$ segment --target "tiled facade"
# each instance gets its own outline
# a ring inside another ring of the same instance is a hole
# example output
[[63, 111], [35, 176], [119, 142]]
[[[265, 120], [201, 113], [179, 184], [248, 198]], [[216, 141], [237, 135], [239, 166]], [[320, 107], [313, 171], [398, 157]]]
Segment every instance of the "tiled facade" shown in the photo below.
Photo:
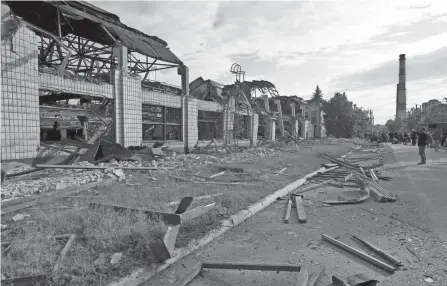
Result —
[[1, 108], [1, 160], [13, 160], [23, 158], [36, 157], [40, 139], [39, 112], [39, 99], [38, 88], [39, 84], [38, 67], [38, 40], [35, 34], [22, 25], [12, 39], [12, 46], [8, 42], [2, 43], [1, 50], [2, 83]]
[[[1, 160], [16, 160], [36, 157], [40, 143], [39, 91], [48, 91], [70, 92], [114, 99], [114, 117], [115, 123], [113, 127], [116, 141], [125, 147], [141, 145], [143, 140], [142, 135], [142, 103], [183, 109], [182, 130], [183, 138], [179, 143], [191, 150], [198, 140], [198, 110], [222, 112], [224, 129], [223, 134], [224, 141], [228, 144], [233, 144], [233, 130], [235, 106], [234, 98], [227, 104], [223, 106], [215, 102], [200, 100], [191, 97], [187, 99], [180, 96], [146, 89], [141, 87], [141, 78], [128, 75], [126, 71], [119, 69], [113, 70], [111, 78], [111, 84], [105, 83], [98, 84], [82, 80], [75, 80], [48, 73], [39, 73], [38, 64], [38, 39], [34, 32], [25, 27], [20, 27], [12, 42], [13, 52], [8, 43], [1, 46], [2, 80], [1, 113]], [[253, 141], [256, 145], [259, 118], [256, 114], [250, 117], [250, 126]], [[114, 50], [125, 55], [125, 47], [119, 47], [122, 51]], [[240, 114], [247, 114], [244, 110]]]
[[[124, 136], [124, 140], [122, 144], [124, 147], [135, 146], [139, 146], [142, 141], [142, 98], [141, 79], [129, 76], [123, 76], [123, 80], [122, 84], [123, 88], [123, 111], [124, 109], [123, 118], [123, 124], [124, 128], [123, 132]], [[117, 97], [118, 95], [114, 96]]]

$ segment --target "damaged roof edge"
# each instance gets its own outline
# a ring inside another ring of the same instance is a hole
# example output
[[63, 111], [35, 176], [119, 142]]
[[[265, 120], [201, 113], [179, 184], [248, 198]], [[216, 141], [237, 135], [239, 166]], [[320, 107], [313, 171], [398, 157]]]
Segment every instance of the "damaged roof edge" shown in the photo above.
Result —
[[[168, 47], [166, 42], [154, 36], [150, 36], [140, 31], [125, 25], [121, 23], [118, 16], [104, 10], [91, 4], [80, 1], [47, 1], [35, 1], [31, 2], [25, 1], [1, 1], [9, 6], [13, 13], [22, 18], [30, 23], [46, 30], [54, 30], [49, 32], [57, 31], [57, 24], [52, 20], [57, 18], [57, 8], [64, 13], [80, 17], [86, 21], [85, 23], [91, 23], [91, 29], [95, 30], [98, 25], [102, 25], [117, 39], [125, 46], [130, 49], [155, 59], [174, 64], [183, 65], [183, 63]], [[86, 31], [70, 31], [70, 32], [81, 37], [85, 37]], [[43, 3], [39, 5], [32, 5], [37, 10], [27, 7], [30, 3]], [[95, 39], [89, 39], [102, 44], [99, 36]], [[41, 13], [47, 17], [44, 18], [34, 16]], [[106, 43], [106, 45], [112, 45], [111, 41]], [[90, 38], [95, 37], [90, 34]], [[72, 19], [70, 21], [77, 21]]]

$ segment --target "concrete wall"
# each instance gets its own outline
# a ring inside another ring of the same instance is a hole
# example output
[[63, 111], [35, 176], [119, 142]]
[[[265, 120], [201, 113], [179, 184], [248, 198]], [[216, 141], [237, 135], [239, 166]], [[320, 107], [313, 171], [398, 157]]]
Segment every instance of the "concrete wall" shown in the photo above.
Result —
[[97, 84], [82, 80], [73, 80], [52, 74], [46, 73], [39, 73], [39, 88], [45, 90], [51, 90], [69, 92], [75, 92], [92, 95], [93, 96], [100, 96], [109, 98], [113, 98], [114, 95], [113, 90], [113, 85], [107, 83]]
[[182, 105], [181, 100], [181, 96], [171, 95], [173, 94], [167, 94], [147, 89], [142, 89], [141, 93], [142, 97], [141, 96], [142, 103], [152, 104], [156, 105], [160, 105], [170, 107], [177, 108], [181, 108]]
[[39, 85], [38, 66], [38, 40], [35, 34], [27, 28], [22, 26], [15, 35], [12, 40], [13, 51], [9, 42], [2, 43], [1, 50], [2, 83], [1, 108], [1, 160], [13, 160], [34, 157], [37, 155], [37, 149], [39, 145], [40, 138], [39, 105], [39, 98], [38, 89]]
[[[114, 99], [115, 109], [114, 128], [116, 141], [126, 147], [142, 144], [142, 103], [146, 103], [177, 108], [187, 107], [187, 112], [183, 112], [183, 135], [187, 127], [187, 138], [182, 141], [191, 149], [196, 143], [198, 139], [198, 110], [219, 112], [224, 110], [223, 115], [224, 132], [223, 137], [229, 145], [234, 141], [232, 137], [235, 105], [233, 100], [224, 107], [217, 103], [190, 98], [182, 104], [181, 97], [141, 88], [141, 78], [130, 76], [124, 71], [118, 69], [112, 72], [112, 84], [103, 83], [97, 84], [84, 81], [69, 79], [52, 74], [38, 72], [38, 39], [34, 32], [25, 27], [21, 27], [12, 40], [13, 51], [11, 51], [9, 43], [1, 46], [2, 81], [1, 114], [2, 118], [1, 137], [1, 160], [15, 160], [36, 157], [40, 139], [39, 90], [50, 90], [70, 92], [100, 96]], [[256, 145], [259, 118], [256, 113], [250, 120], [250, 126], [253, 130], [253, 141]]]

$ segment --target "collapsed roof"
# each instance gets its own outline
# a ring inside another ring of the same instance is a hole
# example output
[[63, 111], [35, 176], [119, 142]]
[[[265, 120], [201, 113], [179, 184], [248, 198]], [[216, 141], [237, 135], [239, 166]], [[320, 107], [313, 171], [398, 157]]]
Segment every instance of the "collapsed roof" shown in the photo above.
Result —
[[214, 81], [210, 80], [205, 80], [201, 77], [200, 77], [193, 81], [189, 84], [190, 92], [190, 96], [201, 100], [214, 101], [220, 104], [224, 104], [224, 98], [222, 95], [222, 93], [224, 86]]
[[56, 35], [58, 34], [58, 9], [60, 12], [61, 30], [62, 36], [69, 34], [73, 34], [104, 45], [114, 45], [115, 41], [110, 35], [124, 44], [128, 49], [136, 51], [151, 58], [175, 64], [182, 64], [181, 60], [170, 51], [166, 42], [157, 37], [148, 35], [133, 28], [129, 27], [122, 23], [117, 15], [113, 14], [91, 4], [83, 1], [4, 1], [4, 3], [9, 6], [13, 13], [28, 22], [36, 26]]

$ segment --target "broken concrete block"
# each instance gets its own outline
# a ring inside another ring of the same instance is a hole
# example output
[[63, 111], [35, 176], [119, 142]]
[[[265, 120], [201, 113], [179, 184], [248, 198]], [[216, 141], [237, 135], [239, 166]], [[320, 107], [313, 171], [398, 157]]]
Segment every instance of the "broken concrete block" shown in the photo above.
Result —
[[30, 215], [28, 214], [18, 214], [14, 216], [13, 215], [12, 220], [15, 222], [25, 219], [26, 217], [30, 217]]
[[112, 255], [110, 263], [113, 265], [114, 265], [118, 264], [122, 257], [122, 253], [121, 252], [119, 253], [115, 253]]

